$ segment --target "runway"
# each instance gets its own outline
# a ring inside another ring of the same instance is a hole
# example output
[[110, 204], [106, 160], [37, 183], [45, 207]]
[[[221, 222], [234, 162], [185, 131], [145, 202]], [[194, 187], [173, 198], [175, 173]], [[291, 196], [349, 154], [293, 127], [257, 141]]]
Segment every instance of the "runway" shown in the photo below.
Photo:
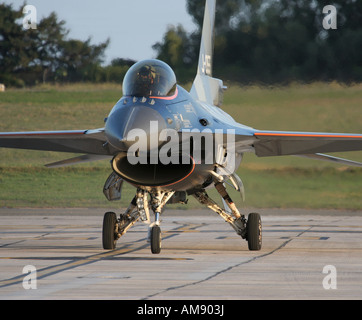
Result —
[[167, 210], [162, 216], [162, 252], [157, 255], [151, 254], [147, 237], [147, 225], [139, 222], [119, 240], [116, 250], [102, 250], [102, 229], [103, 209], [0, 209], [0, 299], [72, 299], [172, 300], [281, 299], [362, 299], [362, 212], [326, 210], [261, 210], [263, 227], [263, 246], [261, 251], [249, 251], [245, 240], [241, 239], [227, 223], [210, 211], [198, 210]]

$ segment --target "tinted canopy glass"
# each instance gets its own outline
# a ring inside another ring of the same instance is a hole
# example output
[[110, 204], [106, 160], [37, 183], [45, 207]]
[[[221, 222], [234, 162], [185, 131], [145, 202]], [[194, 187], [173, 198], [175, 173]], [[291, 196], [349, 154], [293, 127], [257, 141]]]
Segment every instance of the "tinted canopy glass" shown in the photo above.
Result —
[[176, 77], [172, 69], [165, 63], [159, 60], [153, 59], [151, 60], [143, 60], [133, 65], [126, 74], [123, 83], [123, 95], [149, 97], [151, 96], [160, 97], [172, 96], [175, 92], [176, 88]]

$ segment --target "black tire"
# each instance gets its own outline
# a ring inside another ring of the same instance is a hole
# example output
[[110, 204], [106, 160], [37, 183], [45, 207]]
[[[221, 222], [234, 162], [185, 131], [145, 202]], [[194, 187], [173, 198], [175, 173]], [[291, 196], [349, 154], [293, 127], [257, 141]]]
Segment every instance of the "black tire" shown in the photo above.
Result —
[[260, 214], [256, 213], [251, 213], [248, 215], [247, 226], [247, 236], [248, 246], [249, 250], [260, 250], [262, 246], [262, 226]]
[[161, 243], [162, 239], [161, 234], [161, 230], [159, 226], [157, 225], [156, 225], [152, 227], [151, 232], [151, 252], [154, 254], [159, 254], [161, 251]]
[[108, 250], [110, 249], [112, 250], [116, 248], [116, 242], [117, 240], [115, 236], [115, 229], [117, 221], [116, 213], [112, 212], [106, 212], [104, 216], [103, 223], [102, 238], [103, 248]]

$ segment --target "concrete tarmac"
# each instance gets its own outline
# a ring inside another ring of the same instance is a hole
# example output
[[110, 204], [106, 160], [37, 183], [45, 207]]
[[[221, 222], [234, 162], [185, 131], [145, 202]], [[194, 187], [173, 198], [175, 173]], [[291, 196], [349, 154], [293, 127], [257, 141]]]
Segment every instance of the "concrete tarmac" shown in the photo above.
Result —
[[166, 210], [162, 216], [161, 228], [163, 237], [161, 254], [153, 255], [147, 242], [147, 225], [139, 222], [120, 239], [115, 250], [102, 250], [102, 228], [104, 209], [15, 209], [0, 208], [0, 299], [113, 299], [154, 300], [217, 299], [362, 299], [362, 212], [330, 210], [292, 210], [267, 209], [261, 210], [263, 227], [263, 246], [261, 251], [249, 251], [246, 241], [237, 236], [233, 229], [218, 216], [209, 210]]

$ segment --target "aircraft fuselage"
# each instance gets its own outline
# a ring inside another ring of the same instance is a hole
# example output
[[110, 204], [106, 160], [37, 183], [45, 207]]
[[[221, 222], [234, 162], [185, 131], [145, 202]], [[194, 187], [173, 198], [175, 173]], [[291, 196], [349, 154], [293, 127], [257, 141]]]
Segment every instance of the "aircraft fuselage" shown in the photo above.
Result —
[[[112, 160], [112, 166], [115, 172], [124, 179], [134, 185], [146, 189], [157, 189], [178, 191], [205, 188], [212, 182], [212, 173], [218, 161], [224, 161], [225, 156], [235, 161], [229, 167], [232, 173], [237, 169], [241, 160], [241, 154], [236, 156], [231, 147], [234, 141], [230, 141], [235, 130], [242, 130], [243, 126], [239, 125], [229, 115], [219, 108], [198, 102], [181, 86], [177, 86], [175, 94], [170, 97], [147, 97], [123, 96], [112, 109], [106, 121], [105, 128], [105, 133], [110, 144], [120, 151]], [[235, 122], [235, 127], [229, 124]], [[225, 147], [229, 143], [229, 150]], [[198, 133], [197, 138], [193, 133]]]

